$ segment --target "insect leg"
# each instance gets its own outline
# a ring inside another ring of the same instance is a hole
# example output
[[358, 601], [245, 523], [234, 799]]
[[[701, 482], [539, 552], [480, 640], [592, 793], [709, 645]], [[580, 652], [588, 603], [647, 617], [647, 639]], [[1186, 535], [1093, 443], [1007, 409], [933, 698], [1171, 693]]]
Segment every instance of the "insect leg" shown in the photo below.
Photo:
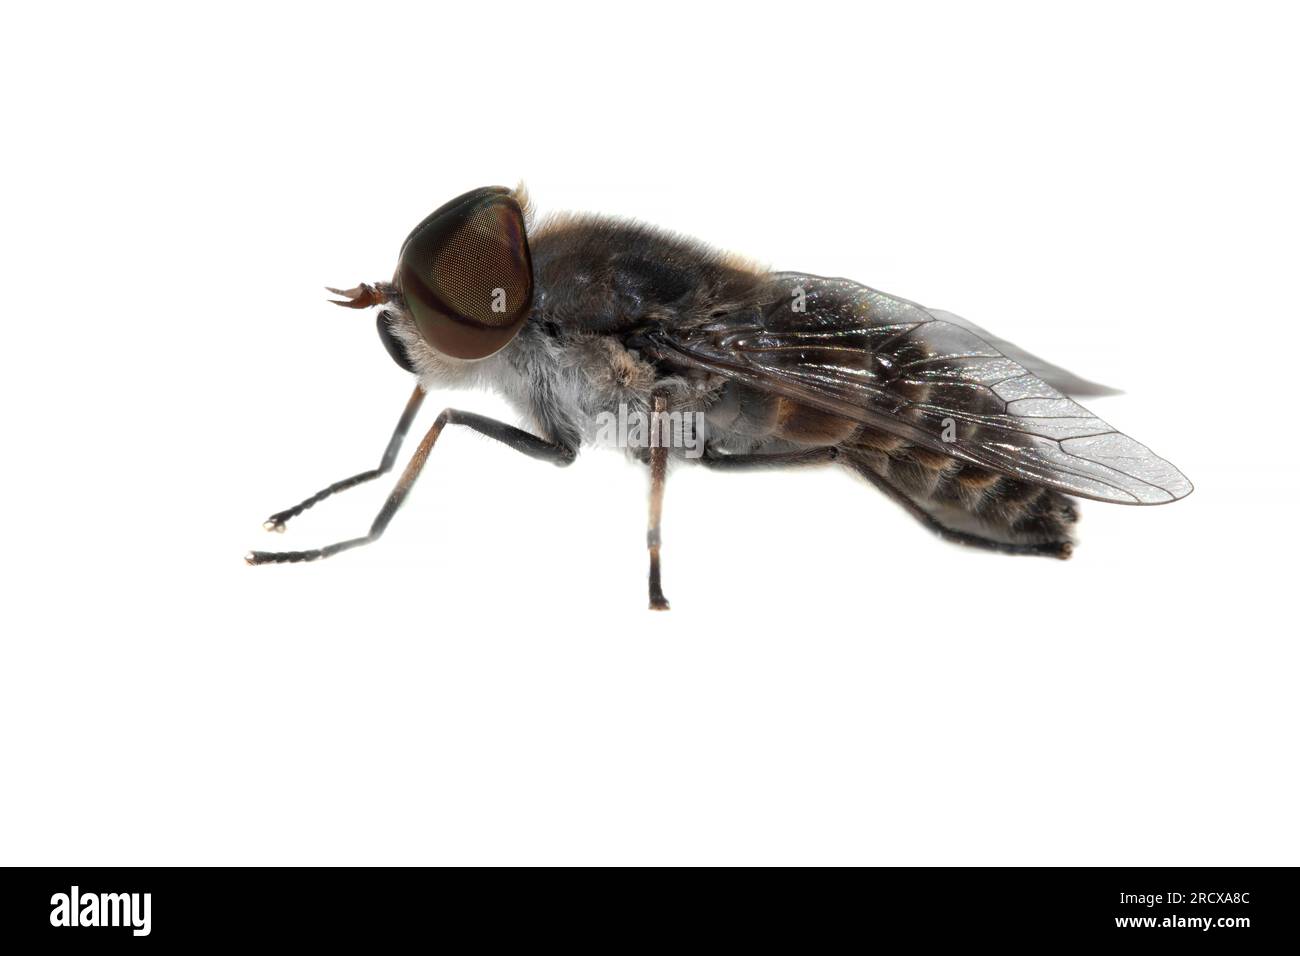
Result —
[[[650, 465], [651, 485], [647, 539], [650, 560], [649, 577], [649, 607], [653, 610], [669, 610], [669, 604], [662, 591], [660, 567], [660, 529], [668, 453], [668, 447], [660, 443], [650, 448]], [[658, 416], [667, 410], [667, 398], [662, 395], [654, 395], [652, 403], [653, 420], [652, 434], [658, 434]]]
[[707, 467], [722, 470], [732, 469], [737, 470], [807, 464], [815, 464], [835, 461], [840, 455], [838, 448], [831, 446], [795, 452], [739, 454], [716, 453], [707, 448], [704, 454], [699, 460]]
[[387, 500], [374, 520], [369, 532], [364, 536], [335, 543], [320, 549], [282, 552], [250, 552], [245, 559], [249, 564], [292, 563], [317, 560], [375, 541], [382, 535], [419, 476], [429, 455], [446, 425], [461, 425], [494, 439], [530, 457], [548, 461], [561, 466], [570, 464], [576, 456], [575, 448], [542, 439], [514, 426], [483, 416], [454, 409], [445, 409], [438, 417], [420, 443]]
[[331, 484], [293, 507], [272, 515], [264, 524], [264, 528], [269, 531], [283, 532], [287, 521], [332, 495], [377, 478], [391, 470], [411, 424], [421, 406], [426, 394], [423, 386], [417, 385], [409, 399], [402, 415], [394, 430], [378, 467]]

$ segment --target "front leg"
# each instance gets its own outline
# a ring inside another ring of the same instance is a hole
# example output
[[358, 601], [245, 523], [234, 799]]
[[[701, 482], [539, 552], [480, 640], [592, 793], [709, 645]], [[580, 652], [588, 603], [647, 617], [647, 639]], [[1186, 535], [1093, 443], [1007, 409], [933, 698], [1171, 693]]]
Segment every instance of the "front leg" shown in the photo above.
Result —
[[425, 389], [417, 384], [391, 437], [378, 467], [355, 475], [332, 484], [289, 509], [274, 514], [263, 524], [267, 531], [283, 532], [287, 521], [332, 495], [372, 480], [388, 472], [393, 466], [409, 428], [420, 408], [426, 394]]
[[420, 443], [405, 470], [365, 536], [334, 543], [323, 548], [304, 551], [270, 552], [252, 551], [244, 559], [251, 565], [318, 560], [375, 541], [381, 536], [413, 486], [444, 427], [449, 424], [464, 426], [496, 440], [526, 455], [562, 466], [572, 463], [576, 456], [576, 448], [540, 438], [514, 426], [483, 416], [454, 409], [446, 409], [438, 417]]

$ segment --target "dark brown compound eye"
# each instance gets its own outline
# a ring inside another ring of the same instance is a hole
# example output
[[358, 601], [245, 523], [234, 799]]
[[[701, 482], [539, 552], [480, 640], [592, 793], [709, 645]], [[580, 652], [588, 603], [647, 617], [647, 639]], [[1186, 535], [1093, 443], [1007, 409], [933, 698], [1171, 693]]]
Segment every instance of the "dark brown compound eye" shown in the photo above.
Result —
[[414, 229], [402, 247], [396, 280], [425, 342], [442, 354], [465, 360], [487, 358], [510, 342], [519, 331], [532, 306], [533, 278], [523, 213], [512, 193], [503, 187], [485, 187], [465, 194], [437, 209]]

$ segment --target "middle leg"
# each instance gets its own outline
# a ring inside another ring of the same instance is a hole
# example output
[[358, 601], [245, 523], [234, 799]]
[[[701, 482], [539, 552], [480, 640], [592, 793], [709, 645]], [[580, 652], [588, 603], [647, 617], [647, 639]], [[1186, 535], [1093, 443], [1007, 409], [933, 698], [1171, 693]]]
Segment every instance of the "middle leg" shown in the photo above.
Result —
[[[660, 441], [652, 444], [650, 451], [650, 464], [651, 486], [649, 520], [647, 543], [650, 559], [649, 582], [649, 607], [653, 610], [669, 610], [669, 604], [662, 591], [660, 567], [660, 529], [668, 453], [668, 447]], [[662, 395], [654, 395], [652, 402], [652, 435], [663, 437], [658, 426], [659, 418], [667, 409], [667, 398]]]

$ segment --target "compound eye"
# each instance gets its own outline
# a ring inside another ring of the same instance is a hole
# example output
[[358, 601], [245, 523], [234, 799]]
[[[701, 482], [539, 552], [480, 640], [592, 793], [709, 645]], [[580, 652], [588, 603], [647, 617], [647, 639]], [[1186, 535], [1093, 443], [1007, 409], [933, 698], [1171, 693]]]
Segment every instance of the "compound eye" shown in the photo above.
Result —
[[402, 247], [396, 279], [423, 339], [435, 350], [451, 357], [468, 360], [483, 359], [500, 350], [516, 336], [531, 310], [533, 289], [532, 269], [523, 213], [512, 192], [502, 187], [487, 187], [469, 192], [439, 208], [414, 229]]

